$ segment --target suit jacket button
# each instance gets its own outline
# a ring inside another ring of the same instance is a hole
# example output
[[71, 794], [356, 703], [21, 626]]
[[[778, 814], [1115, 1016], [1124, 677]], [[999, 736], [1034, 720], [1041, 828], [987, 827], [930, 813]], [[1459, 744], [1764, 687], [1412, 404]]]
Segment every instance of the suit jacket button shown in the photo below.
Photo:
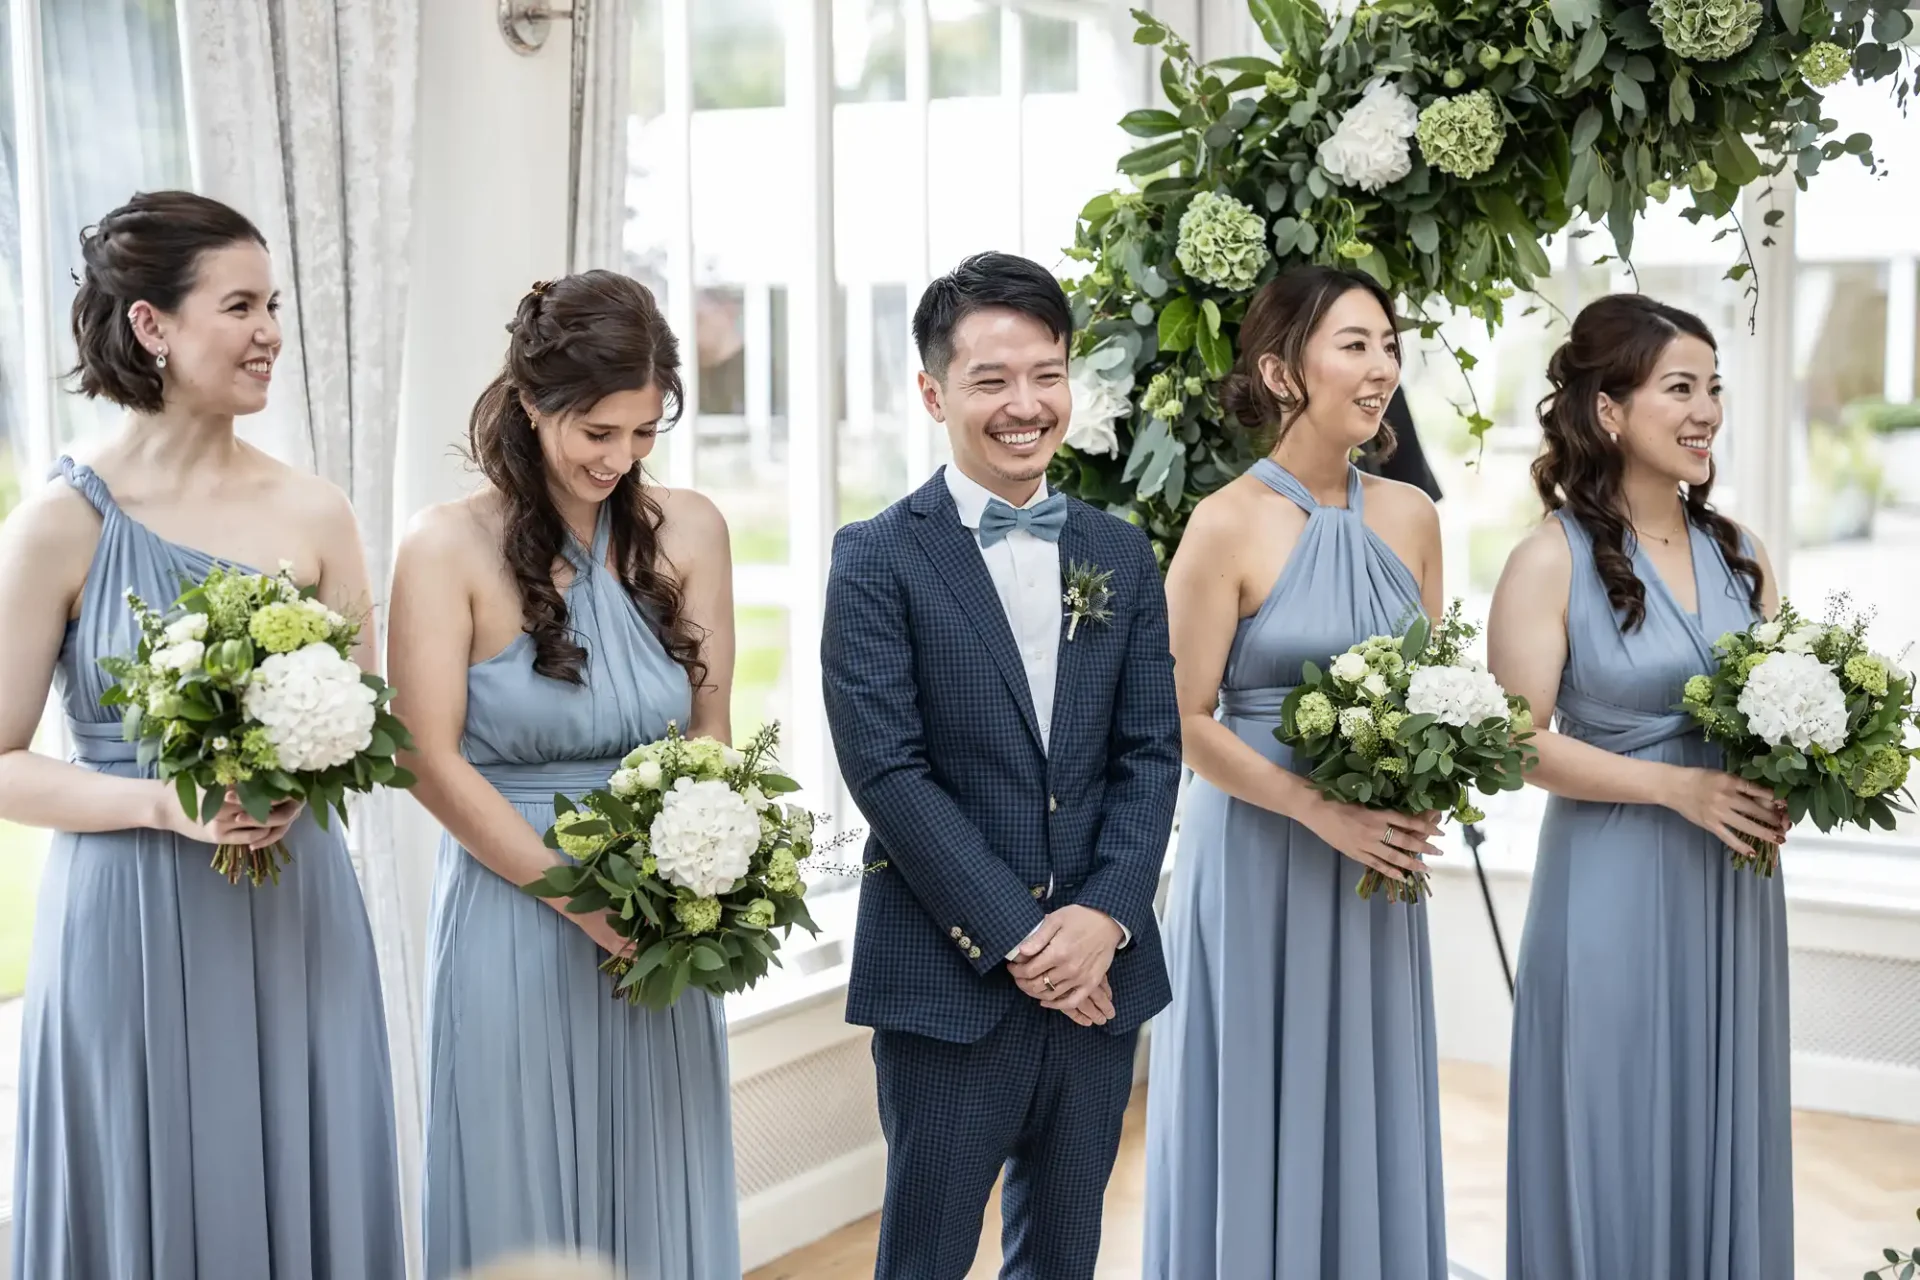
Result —
[[1058, 808], [1057, 799], [1051, 795], [1049, 797], [1049, 812], [1055, 812]]
[[974, 946], [969, 949], [968, 953], [969, 959], [978, 960], [982, 954], [981, 950], [978, 946]]
[[1030, 891], [1032, 897], [1037, 900], [1044, 898], [1046, 889], [1046, 885], [1034, 885]]
[[950, 929], [950, 938], [957, 941], [962, 938], [963, 934], [962, 927], [955, 926]]
[[972, 947], [972, 941], [969, 937], [963, 936], [959, 939], [959, 946], [964, 949]]

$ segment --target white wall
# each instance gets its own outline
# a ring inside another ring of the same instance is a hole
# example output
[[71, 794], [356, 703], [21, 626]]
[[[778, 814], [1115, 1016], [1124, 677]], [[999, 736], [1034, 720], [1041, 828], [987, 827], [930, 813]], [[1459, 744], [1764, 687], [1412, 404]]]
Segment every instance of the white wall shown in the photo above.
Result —
[[[470, 488], [474, 477], [458, 454], [471, 405], [498, 368], [506, 347], [505, 326], [531, 282], [564, 273], [569, 117], [568, 31], [565, 23], [555, 23], [546, 49], [530, 57], [509, 50], [496, 26], [494, 5], [473, 0], [421, 0], [419, 102], [409, 304], [394, 509], [399, 530], [422, 506], [451, 499]], [[421, 851], [406, 866], [411, 903], [424, 917], [439, 830], [411, 800], [402, 799], [400, 848]]]

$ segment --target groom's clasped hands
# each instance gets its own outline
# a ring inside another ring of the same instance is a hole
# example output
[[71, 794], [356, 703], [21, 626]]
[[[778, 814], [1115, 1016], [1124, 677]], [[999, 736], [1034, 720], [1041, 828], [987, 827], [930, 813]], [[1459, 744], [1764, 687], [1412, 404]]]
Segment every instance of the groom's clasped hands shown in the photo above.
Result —
[[1068, 904], [1052, 912], [1010, 955], [1008, 966], [1018, 988], [1048, 1009], [1060, 1011], [1082, 1026], [1103, 1026], [1114, 1014], [1108, 971], [1124, 935], [1121, 926], [1108, 915], [1086, 907]]

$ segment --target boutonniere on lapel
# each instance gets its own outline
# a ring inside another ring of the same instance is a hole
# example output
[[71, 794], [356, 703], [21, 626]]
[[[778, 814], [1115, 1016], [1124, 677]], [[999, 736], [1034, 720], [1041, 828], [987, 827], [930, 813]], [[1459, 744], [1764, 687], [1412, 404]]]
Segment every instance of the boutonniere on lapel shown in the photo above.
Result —
[[1087, 621], [1104, 625], [1112, 619], [1112, 570], [1102, 570], [1091, 564], [1071, 561], [1066, 572], [1063, 599], [1068, 615], [1067, 641], [1072, 642], [1081, 621]]

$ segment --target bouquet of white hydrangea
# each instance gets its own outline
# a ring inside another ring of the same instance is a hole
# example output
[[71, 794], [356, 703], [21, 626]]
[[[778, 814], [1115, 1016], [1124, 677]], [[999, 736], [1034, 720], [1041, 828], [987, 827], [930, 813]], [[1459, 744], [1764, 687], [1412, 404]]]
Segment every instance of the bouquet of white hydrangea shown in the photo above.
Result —
[[[346, 796], [382, 786], [411, 787], [415, 778], [395, 763], [395, 753], [412, 747], [409, 733], [387, 709], [393, 690], [378, 676], [364, 671], [350, 658], [361, 624], [334, 611], [293, 580], [289, 563], [276, 574], [263, 576], [217, 566], [162, 612], [130, 592], [127, 596], [142, 634], [134, 654], [100, 660], [115, 682], [101, 697], [102, 705], [122, 708], [123, 736], [139, 744], [139, 763], [174, 783], [185, 813], [208, 822], [231, 794], [256, 820], [265, 820], [274, 804], [289, 797], [307, 802], [324, 828], [330, 810], [347, 819]], [[234, 883], [244, 874], [254, 886], [276, 878], [290, 857], [282, 843], [259, 849], [224, 844], [217, 847], [211, 865]]]
[[[1468, 823], [1485, 817], [1470, 803], [1470, 787], [1485, 793], [1518, 790], [1538, 756], [1529, 744], [1533, 726], [1526, 700], [1505, 693], [1491, 675], [1463, 652], [1479, 628], [1463, 620], [1457, 599], [1437, 626], [1418, 616], [1398, 636], [1374, 635], [1334, 658], [1325, 672], [1311, 662], [1304, 664], [1302, 683], [1286, 697], [1276, 738], [1293, 749], [1309, 778], [1329, 799], [1407, 814], [1442, 812]], [[1368, 868], [1356, 887], [1364, 899], [1384, 885], [1390, 901], [1418, 901], [1428, 890], [1424, 871], [1398, 882]]]
[[[1840, 825], [1895, 827], [1895, 814], [1911, 811], [1901, 800], [1912, 760], [1920, 751], [1911, 741], [1920, 717], [1914, 703], [1914, 676], [1892, 657], [1873, 652], [1864, 641], [1870, 614], [1852, 614], [1844, 592], [1830, 599], [1825, 623], [1809, 622], [1784, 600], [1777, 618], [1719, 638], [1714, 647], [1719, 659], [1713, 673], [1693, 676], [1685, 683], [1681, 707], [1724, 752], [1727, 771], [1770, 787], [1786, 804], [1793, 823], [1811, 815], [1822, 832]], [[1735, 864], [1771, 876], [1777, 864], [1778, 847], [1742, 836], [1752, 852], [1733, 856]]]
[[566, 899], [569, 913], [610, 912], [614, 929], [633, 945], [600, 965], [615, 981], [615, 997], [665, 1009], [691, 985], [719, 995], [752, 987], [778, 961], [776, 952], [794, 924], [819, 932], [805, 905], [801, 866], [822, 847], [815, 843], [813, 814], [774, 798], [798, 790], [796, 782], [779, 772], [774, 757], [779, 725], [769, 723], [741, 751], [707, 737], [687, 739], [672, 725], [664, 737], [630, 752], [605, 786], [578, 799], [555, 795], [556, 821], [545, 842], [572, 860], [550, 869], [526, 889], [537, 896]]

